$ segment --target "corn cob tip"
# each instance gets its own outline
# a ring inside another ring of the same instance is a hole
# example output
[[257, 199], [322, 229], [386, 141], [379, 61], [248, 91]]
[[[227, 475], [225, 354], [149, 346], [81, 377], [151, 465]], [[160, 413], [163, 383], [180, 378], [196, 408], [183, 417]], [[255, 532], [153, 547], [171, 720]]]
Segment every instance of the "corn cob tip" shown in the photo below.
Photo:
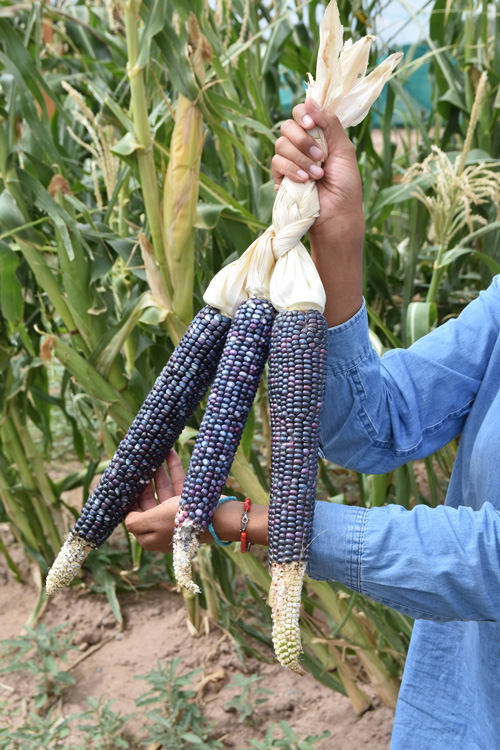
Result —
[[69, 584], [78, 573], [82, 565], [90, 550], [95, 547], [74, 533], [70, 533], [64, 543], [56, 559], [48, 572], [46, 580], [46, 592], [49, 597], [56, 593]]
[[175, 578], [178, 584], [182, 586], [192, 593], [201, 593], [200, 589], [193, 580], [192, 575], [192, 566], [191, 562], [199, 546], [199, 531], [189, 519], [188, 519], [175, 529], [173, 540], [173, 562]]
[[299, 655], [302, 651], [299, 621], [301, 601], [302, 586], [305, 569], [305, 562], [293, 562], [291, 563], [272, 563], [272, 577], [269, 595], [269, 602], [272, 610], [273, 628], [273, 643], [276, 656], [280, 664], [286, 668], [300, 675], [305, 673], [299, 662]]

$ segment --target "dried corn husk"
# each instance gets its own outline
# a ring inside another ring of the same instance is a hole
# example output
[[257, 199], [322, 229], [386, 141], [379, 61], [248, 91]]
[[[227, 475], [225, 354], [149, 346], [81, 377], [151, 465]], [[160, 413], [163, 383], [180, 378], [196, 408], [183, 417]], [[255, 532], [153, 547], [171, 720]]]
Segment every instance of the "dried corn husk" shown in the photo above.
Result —
[[[301, 240], [319, 214], [319, 203], [315, 181], [297, 184], [285, 177], [276, 196], [273, 212], [273, 223], [266, 231], [238, 260], [224, 268], [214, 277], [204, 297], [204, 301], [221, 309], [224, 313], [232, 316], [240, 303], [257, 290], [269, 298], [277, 309], [316, 309], [323, 313], [326, 301], [322, 283], [315, 267]], [[358, 124], [366, 115], [392, 72], [402, 57], [401, 53], [392, 54], [367, 76], [365, 76], [373, 36], [366, 36], [354, 43], [350, 39], [343, 45], [343, 31], [336, 2], [331, 1], [320, 25], [320, 43], [315, 80], [309, 75], [308, 93], [321, 108], [337, 114], [344, 128]], [[318, 142], [326, 156], [327, 146], [323, 133], [315, 127], [310, 133]], [[272, 249], [273, 258], [265, 256]]]
[[240, 304], [251, 296], [269, 299], [270, 295], [269, 289], [271, 276], [275, 264], [272, 246], [274, 231], [272, 226], [248, 248], [237, 260], [226, 266], [213, 278], [204, 295], [205, 302], [221, 310], [223, 314], [233, 317]]
[[[343, 31], [336, 2], [330, 2], [320, 25], [320, 44], [317, 63], [316, 80], [309, 76], [308, 95], [323, 109], [336, 114], [345, 128], [358, 124], [368, 113], [390, 75], [402, 57], [401, 53], [392, 54], [367, 76], [365, 76], [373, 36], [366, 36], [354, 43], [350, 39], [343, 45]], [[273, 216], [274, 227], [278, 229], [276, 241], [287, 225], [291, 237], [296, 236], [298, 241], [287, 250], [273, 246], [276, 262], [270, 286], [271, 300], [277, 309], [317, 309], [323, 312], [325, 304], [325, 294], [314, 264], [299, 240], [320, 213], [315, 181], [298, 184], [285, 177], [277, 194]], [[327, 156], [327, 145], [323, 134], [317, 127], [309, 131], [323, 151]], [[301, 227], [306, 227], [305, 231], [300, 234]]]

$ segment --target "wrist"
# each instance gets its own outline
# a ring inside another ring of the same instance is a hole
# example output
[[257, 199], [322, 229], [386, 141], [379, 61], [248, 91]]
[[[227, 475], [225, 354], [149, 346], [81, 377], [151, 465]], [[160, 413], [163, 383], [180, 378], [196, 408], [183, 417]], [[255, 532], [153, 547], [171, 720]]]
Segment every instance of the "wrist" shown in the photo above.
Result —
[[324, 287], [326, 296], [326, 302], [324, 314], [330, 328], [339, 325], [350, 319], [361, 308], [363, 291], [363, 241], [364, 221], [360, 230], [357, 234], [351, 230], [339, 238], [338, 234], [325, 238], [317, 235], [311, 239], [311, 255]]
[[[228, 501], [217, 508], [212, 519], [212, 525], [218, 538], [224, 541], [239, 542], [241, 533], [241, 521], [244, 510], [243, 502]], [[268, 531], [267, 527], [268, 513], [267, 506], [252, 504], [246, 529], [248, 543], [263, 545], [268, 545]], [[201, 535], [201, 541], [213, 541], [213, 537], [208, 531]]]
[[324, 252], [329, 254], [341, 252], [347, 247], [362, 252], [365, 232], [365, 222], [363, 212], [345, 216], [337, 216], [328, 219], [318, 225], [318, 219], [313, 225], [309, 231], [309, 237], [312, 249], [314, 245], [317, 252]]

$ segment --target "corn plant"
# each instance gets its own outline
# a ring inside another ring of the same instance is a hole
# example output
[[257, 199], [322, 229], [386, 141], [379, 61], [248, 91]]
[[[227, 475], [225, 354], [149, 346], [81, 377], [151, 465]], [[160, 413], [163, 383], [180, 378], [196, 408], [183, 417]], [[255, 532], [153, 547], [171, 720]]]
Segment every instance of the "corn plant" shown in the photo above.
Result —
[[[218, 4], [141, 1], [18, 5], [0, 1], [0, 521], [5, 521], [44, 575], [77, 514], [62, 501], [63, 488], [77, 484], [85, 501], [93, 474], [102, 472], [202, 301], [204, 290], [221, 266], [235, 259], [268, 224], [274, 195], [269, 168], [279, 124], [305, 95], [303, 83], [315, 57], [322, 4], [224, 2]], [[437, 256], [435, 225], [426, 207], [432, 197], [430, 181], [413, 164], [432, 166], [433, 145], [448, 155], [450, 165], [460, 164], [459, 153], [469, 152], [462, 174], [475, 164], [490, 165], [498, 153], [499, 3], [481, 6], [473, 0], [452, 4], [435, 0], [427, 39], [433, 100], [425, 117], [417, 116], [403, 83], [420, 61], [403, 63], [379, 112], [383, 138], [381, 152], [373, 147], [370, 119], [351, 130], [363, 176], [367, 228], [365, 291], [374, 341], [381, 350], [409, 344], [430, 326], [459, 311], [497, 271], [500, 260], [495, 200], [477, 207], [483, 226], [462, 226]], [[304, 664], [319, 680], [348, 695], [359, 713], [370, 704], [345, 653], [360, 662], [386, 703], [394, 705], [411, 622], [332, 584], [308, 584], [302, 603]], [[241, 651], [270, 660], [270, 620], [263, 600], [270, 581], [264, 563], [251, 553], [243, 558], [216, 549], [203, 551], [196, 574], [205, 592], [191, 603], [196, 613], [202, 605], [232, 633]], [[357, 488], [356, 501], [366, 505], [440, 503], [455, 453], [453, 445], [426, 461], [429, 495], [420, 490], [411, 464], [383, 477], [361, 477], [321, 463], [319, 497], [342, 496], [348, 482]], [[264, 504], [268, 498], [270, 445], [265, 381], [249, 418], [228, 481], [230, 489]], [[380, 4], [345, 0], [338, 4], [347, 35], [370, 34]], [[56, 429], [63, 429], [70, 452], [86, 466], [74, 479], [53, 481], [47, 466], [57, 447]], [[407, 131], [416, 137], [400, 152], [393, 143], [392, 114], [399, 101], [406, 103]], [[128, 575], [141, 586], [151, 559], [131, 543]], [[201, 420], [196, 412], [177, 445], [187, 463]], [[488, 74], [487, 93], [473, 111], [483, 70]], [[97, 584], [112, 592], [109, 569]], [[435, 322], [424, 304], [431, 288], [428, 303], [435, 303]]]

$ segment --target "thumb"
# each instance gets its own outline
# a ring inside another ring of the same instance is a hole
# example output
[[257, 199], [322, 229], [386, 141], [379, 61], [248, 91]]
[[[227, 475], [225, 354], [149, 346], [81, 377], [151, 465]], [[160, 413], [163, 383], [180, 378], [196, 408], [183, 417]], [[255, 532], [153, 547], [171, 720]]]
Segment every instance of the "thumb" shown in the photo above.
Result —
[[353, 155], [354, 147], [339, 119], [335, 114], [322, 109], [310, 96], [305, 101], [305, 105], [307, 112], [311, 117], [318, 128], [322, 130], [328, 146], [328, 154], [331, 155], [335, 152], [338, 156], [344, 152]]

